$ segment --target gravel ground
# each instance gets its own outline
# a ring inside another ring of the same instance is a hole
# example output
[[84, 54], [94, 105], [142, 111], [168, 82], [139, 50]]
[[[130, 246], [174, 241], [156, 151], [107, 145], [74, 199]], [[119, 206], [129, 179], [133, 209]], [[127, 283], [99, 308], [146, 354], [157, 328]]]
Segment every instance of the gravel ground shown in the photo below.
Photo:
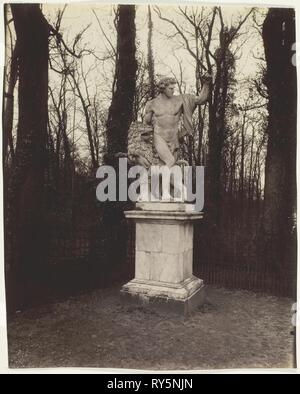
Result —
[[293, 341], [291, 319], [292, 299], [255, 294], [250, 292], [208, 287], [206, 293], [206, 303], [187, 318], [175, 314], [160, 312], [135, 304], [126, 304], [120, 298], [119, 289], [101, 290], [71, 298], [66, 301], [51, 304], [25, 311], [20, 311], [9, 318], [8, 327], [10, 368], [55, 367], [86, 367], [167, 370], [214, 369], [233, 368], [293, 368]]

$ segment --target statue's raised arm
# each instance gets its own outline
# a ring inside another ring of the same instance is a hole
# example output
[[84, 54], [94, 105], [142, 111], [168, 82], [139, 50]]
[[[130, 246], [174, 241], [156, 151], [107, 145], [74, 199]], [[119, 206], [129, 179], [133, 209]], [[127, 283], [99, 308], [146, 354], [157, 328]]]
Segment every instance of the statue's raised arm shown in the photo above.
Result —
[[196, 96], [196, 104], [199, 105], [203, 104], [208, 100], [210, 91], [210, 86], [212, 82], [212, 77], [210, 74], [206, 73], [206, 75], [205, 73], [201, 79], [202, 81], [202, 88], [200, 93], [199, 96]]
[[206, 73], [202, 78], [202, 88], [200, 94], [197, 96], [193, 94], [181, 94], [182, 101], [183, 111], [182, 109], [183, 117], [183, 126], [179, 133], [179, 137], [180, 139], [186, 135], [193, 136], [193, 127], [192, 116], [198, 104], [199, 105], [204, 104], [207, 100], [209, 96], [210, 91], [210, 87], [212, 80], [212, 76]]

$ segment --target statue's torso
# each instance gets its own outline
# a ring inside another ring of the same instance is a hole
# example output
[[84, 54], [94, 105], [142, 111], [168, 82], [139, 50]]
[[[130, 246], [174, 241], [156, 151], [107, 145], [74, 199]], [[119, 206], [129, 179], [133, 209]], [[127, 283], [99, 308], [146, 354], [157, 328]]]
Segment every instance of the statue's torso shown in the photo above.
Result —
[[167, 141], [171, 141], [178, 136], [178, 126], [181, 114], [182, 114], [182, 100], [181, 96], [174, 96], [171, 98], [166, 100], [159, 97], [153, 100], [152, 103], [153, 119], [154, 133], [158, 134]]

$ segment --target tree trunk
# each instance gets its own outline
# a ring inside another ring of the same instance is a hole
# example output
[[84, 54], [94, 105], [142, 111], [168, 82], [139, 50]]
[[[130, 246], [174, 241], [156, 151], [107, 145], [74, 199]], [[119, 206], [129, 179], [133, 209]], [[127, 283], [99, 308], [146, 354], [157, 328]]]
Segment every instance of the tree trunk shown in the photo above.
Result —
[[11, 4], [17, 38], [18, 52], [19, 86], [19, 98], [18, 109], [19, 119], [17, 131], [17, 141], [15, 157], [15, 164], [11, 178], [7, 197], [8, 208], [6, 212], [9, 225], [6, 232], [7, 258], [8, 267], [13, 271], [16, 285], [23, 302], [28, 301], [28, 297], [31, 290], [32, 280], [36, 277], [45, 257], [45, 227], [43, 219], [43, 197], [44, 175], [46, 160], [47, 121], [48, 81], [48, 45], [49, 27], [43, 16], [38, 4]]
[[252, 188], [253, 182], [253, 176], [252, 172], [253, 168], [254, 145], [254, 141], [255, 137], [254, 132], [255, 128], [253, 127], [252, 131], [251, 140], [250, 157], [249, 170], [248, 189], [248, 204], [250, 208], [252, 206], [253, 198], [253, 186]]
[[[128, 135], [128, 131], [133, 118], [133, 108], [136, 83], [136, 74], [137, 68], [135, 39], [136, 35], [135, 22], [135, 6], [131, 5], [118, 5], [117, 36], [116, 89], [113, 95], [107, 122], [107, 153], [104, 159], [105, 163], [112, 166], [116, 169], [117, 179], [117, 191], [119, 187], [118, 170], [118, 153], [122, 152], [127, 154]], [[107, 262], [110, 272], [113, 265], [115, 273], [120, 269], [120, 264], [125, 261], [126, 251], [127, 234], [126, 223], [123, 212], [126, 206], [127, 202], [109, 202], [102, 205], [103, 223], [107, 236], [106, 249], [107, 247]], [[105, 266], [103, 269], [105, 276]]]
[[108, 146], [107, 158], [109, 162], [114, 162], [115, 155], [120, 152], [127, 153], [127, 148], [128, 130], [133, 118], [133, 106], [136, 81], [136, 75], [137, 67], [135, 38], [136, 34], [135, 21], [135, 6], [131, 5], [120, 5], [118, 9], [117, 34], [117, 50], [116, 75], [117, 79], [116, 84], [116, 89], [113, 95], [109, 111], [107, 123], [107, 148]]
[[10, 152], [12, 163], [13, 165], [14, 159], [14, 147], [12, 133], [13, 126], [14, 104], [14, 91], [17, 80], [17, 46], [15, 46], [12, 55], [10, 69], [8, 85], [7, 91], [5, 93], [5, 104], [3, 118], [3, 155], [4, 161], [6, 161], [8, 149], [9, 146]]
[[239, 181], [240, 181], [239, 191], [240, 197], [239, 195], [241, 214], [242, 218], [244, 217], [243, 212], [245, 195], [244, 197], [244, 186], [245, 180], [244, 182], [245, 174], [245, 139], [246, 119], [246, 110], [243, 115], [243, 121], [241, 129], [241, 158], [240, 173], [240, 177]]
[[296, 68], [292, 63], [292, 46], [295, 42], [295, 15], [293, 9], [274, 9], [269, 10], [263, 26], [263, 37], [267, 67], [267, 72], [265, 81], [268, 91], [269, 100], [268, 105], [269, 116], [268, 121], [268, 139], [265, 175], [264, 219], [263, 224], [265, 240], [266, 256], [274, 269], [286, 271], [288, 268], [295, 267], [295, 263], [292, 259], [291, 245], [296, 204], [296, 86]]
[[154, 98], [155, 96], [155, 87], [154, 66], [154, 62], [152, 46], [153, 27], [153, 23], [151, 13], [151, 7], [149, 4], [148, 9], [148, 59], [148, 63], [149, 83], [149, 94], [150, 98]]
[[207, 166], [206, 193], [206, 202], [208, 221], [214, 227], [219, 225], [220, 219], [222, 184], [221, 174], [222, 172], [222, 152], [224, 144], [225, 132], [225, 116], [227, 95], [229, 80], [229, 74], [230, 66], [227, 62], [227, 56], [226, 52], [229, 52], [228, 48], [222, 47], [220, 50], [221, 54], [217, 70], [213, 98], [209, 105], [209, 150]]
[[73, 80], [75, 88], [76, 89], [82, 105], [83, 113], [84, 111], [85, 120], [87, 131], [88, 138], [91, 157], [92, 170], [95, 172], [99, 166], [99, 164], [97, 160], [97, 155], [95, 151], [94, 143], [93, 138], [93, 134], [91, 122], [90, 118], [90, 114], [88, 110], [88, 106], [86, 103], [79, 85], [74, 74], [72, 72], [71, 76]]

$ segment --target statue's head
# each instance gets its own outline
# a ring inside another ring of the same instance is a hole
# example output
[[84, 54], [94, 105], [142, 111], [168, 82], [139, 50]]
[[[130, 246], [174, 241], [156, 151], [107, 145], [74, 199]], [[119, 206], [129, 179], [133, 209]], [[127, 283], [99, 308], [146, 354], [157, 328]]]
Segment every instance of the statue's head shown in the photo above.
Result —
[[165, 93], [168, 97], [172, 97], [174, 93], [176, 82], [177, 81], [173, 78], [169, 77], [165, 77], [160, 80], [158, 84], [158, 89], [159, 93]]

